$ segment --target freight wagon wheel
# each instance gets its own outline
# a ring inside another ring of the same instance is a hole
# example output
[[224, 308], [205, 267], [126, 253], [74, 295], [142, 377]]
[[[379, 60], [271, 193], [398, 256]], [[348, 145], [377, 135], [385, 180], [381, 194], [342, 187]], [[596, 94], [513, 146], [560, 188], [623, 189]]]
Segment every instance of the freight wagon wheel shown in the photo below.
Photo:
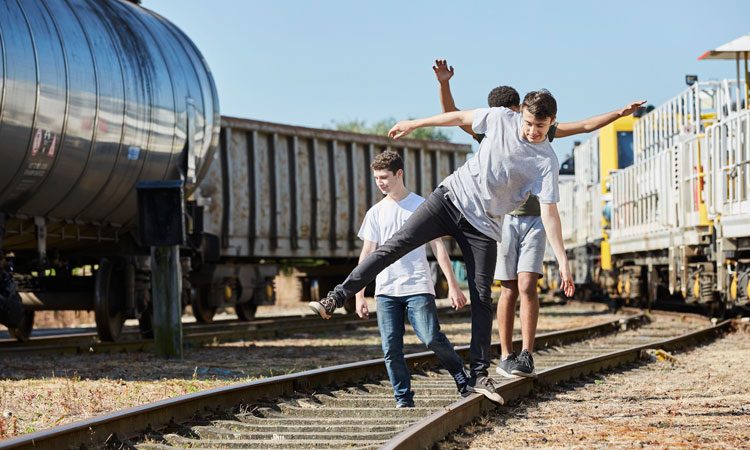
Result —
[[30, 338], [32, 332], [34, 320], [35, 311], [31, 310], [26, 310], [22, 312], [22, 317], [17, 327], [13, 328], [8, 328], [9, 335], [17, 340], [21, 342], [27, 342]]
[[205, 324], [213, 322], [213, 318], [217, 310], [217, 307], [213, 307], [209, 305], [211, 290], [211, 285], [205, 285], [203, 286], [199, 286], [190, 290], [190, 303], [194, 316], [199, 323], [203, 323]]
[[430, 265], [432, 279], [434, 282], [435, 298], [438, 299], [446, 298], [448, 295], [448, 282], [441, 272], [437, 263], [433, 261]]
[[349, 314], [354, 314], [356, 311], [356, 301], [355, 296], [351, 298], [347, 299], [344, 304], [344, 307], [345, 311]]
[[437, 280], [434, 287], [435, 291], [435, 297], [439, 299], [446, 298], [448, 297], [449, 289], [448, 282], [445, 277], [440, 276]]
[[235, 310], [238, 317], [241, 321], [248, 321], [253, 320], [257, 311], [257, 305], [251, 302], [254, 301], [251, 299], [250, 301], [243, 303], [235, 305]]
[[125, 290], [126, 288], [125, 277], [115, 270], [114, 264], [108, 258], [102, 258], [99, 263], [99, 267], [96, 273], [95, 280], [95, 295], [94, 304], [97, 332], [100, 338], [104, 341], [115, 341], [120, 335], [125, 318], [124, 311], [125, 298], [126, 296]]

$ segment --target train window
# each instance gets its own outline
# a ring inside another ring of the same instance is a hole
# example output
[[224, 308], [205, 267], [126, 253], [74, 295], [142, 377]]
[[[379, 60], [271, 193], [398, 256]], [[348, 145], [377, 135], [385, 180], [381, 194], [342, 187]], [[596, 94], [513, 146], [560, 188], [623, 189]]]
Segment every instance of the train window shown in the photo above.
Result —
[[617, 133], [618, 162], [618, 168], [621, 169], [632, 165], [634, 161], [633, 142], [633, 135], [632, 131], [621, 131]]

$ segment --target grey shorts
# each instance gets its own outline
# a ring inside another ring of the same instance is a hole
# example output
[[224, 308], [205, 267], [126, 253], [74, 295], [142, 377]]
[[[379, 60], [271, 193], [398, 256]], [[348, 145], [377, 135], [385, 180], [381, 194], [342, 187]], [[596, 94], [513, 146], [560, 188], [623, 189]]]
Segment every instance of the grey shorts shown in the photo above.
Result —
[[540, 216], [521, 216], [505, 215], [502, 233], [502, 242], [498, 243], [497, 260], [494, 279], [502, 281], [517, 280], [519, 272], [530, 272], [542, 275], [543, 263], [546, 246], [546, 235]]

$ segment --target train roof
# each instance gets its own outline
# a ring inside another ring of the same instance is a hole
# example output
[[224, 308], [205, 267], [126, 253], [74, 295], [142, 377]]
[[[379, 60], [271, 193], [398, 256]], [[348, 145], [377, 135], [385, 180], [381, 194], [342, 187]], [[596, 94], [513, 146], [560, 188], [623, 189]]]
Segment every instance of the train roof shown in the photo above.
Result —
[[[698, 59], [701, 60], [708, 60], [712, 59], [721, 60], [734, 60], [740, 58], [744, 53], [750, 52], [750, 34], [740, 37], [720, 46], [715, 49], [704, 52]], [[747, 58], [746, 53], [744, 57]]]

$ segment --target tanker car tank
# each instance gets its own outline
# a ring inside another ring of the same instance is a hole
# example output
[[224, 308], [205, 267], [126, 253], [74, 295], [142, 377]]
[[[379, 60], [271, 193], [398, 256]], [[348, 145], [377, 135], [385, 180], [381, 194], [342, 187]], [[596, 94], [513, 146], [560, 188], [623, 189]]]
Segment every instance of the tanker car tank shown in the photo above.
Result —
[[[141, 180], [185, 179], [187, 193], [201, 180], [218, 144], [220, 120], [216, 89], [207, 64], [193, 43], [174, 25], [158, 15], [131, 2], [112, 0], [0, 0], [0, 179], [0, 249], [5, 253], [0, 267], [6, 276], [12, 272], [21, 293], [26, 292], [23, 321], [33, 320], [33, 309], [96, 309], [99, 332], [106, 338], [115, 338], [125, 317], [139, 317], [141, 307], [131, 293], [125, 294], [126, 312], [99, 314], [119, 308], [110, 308], [109, 285], [132, 285], [139, 277], [131, 248], [136, 248], [132, 235], [137, 212], [134, 186]], [[12, 304], [11, 285], [0, 286], [0, 317]], [[117, 268], [136, 273], [114, 281]], [[14, 314], [6, 313], [5, 322], [12, 322]], [[87, 270], [102, 274], [87, 277]], [[23, 323], [16, 333], [23, 338]]]

